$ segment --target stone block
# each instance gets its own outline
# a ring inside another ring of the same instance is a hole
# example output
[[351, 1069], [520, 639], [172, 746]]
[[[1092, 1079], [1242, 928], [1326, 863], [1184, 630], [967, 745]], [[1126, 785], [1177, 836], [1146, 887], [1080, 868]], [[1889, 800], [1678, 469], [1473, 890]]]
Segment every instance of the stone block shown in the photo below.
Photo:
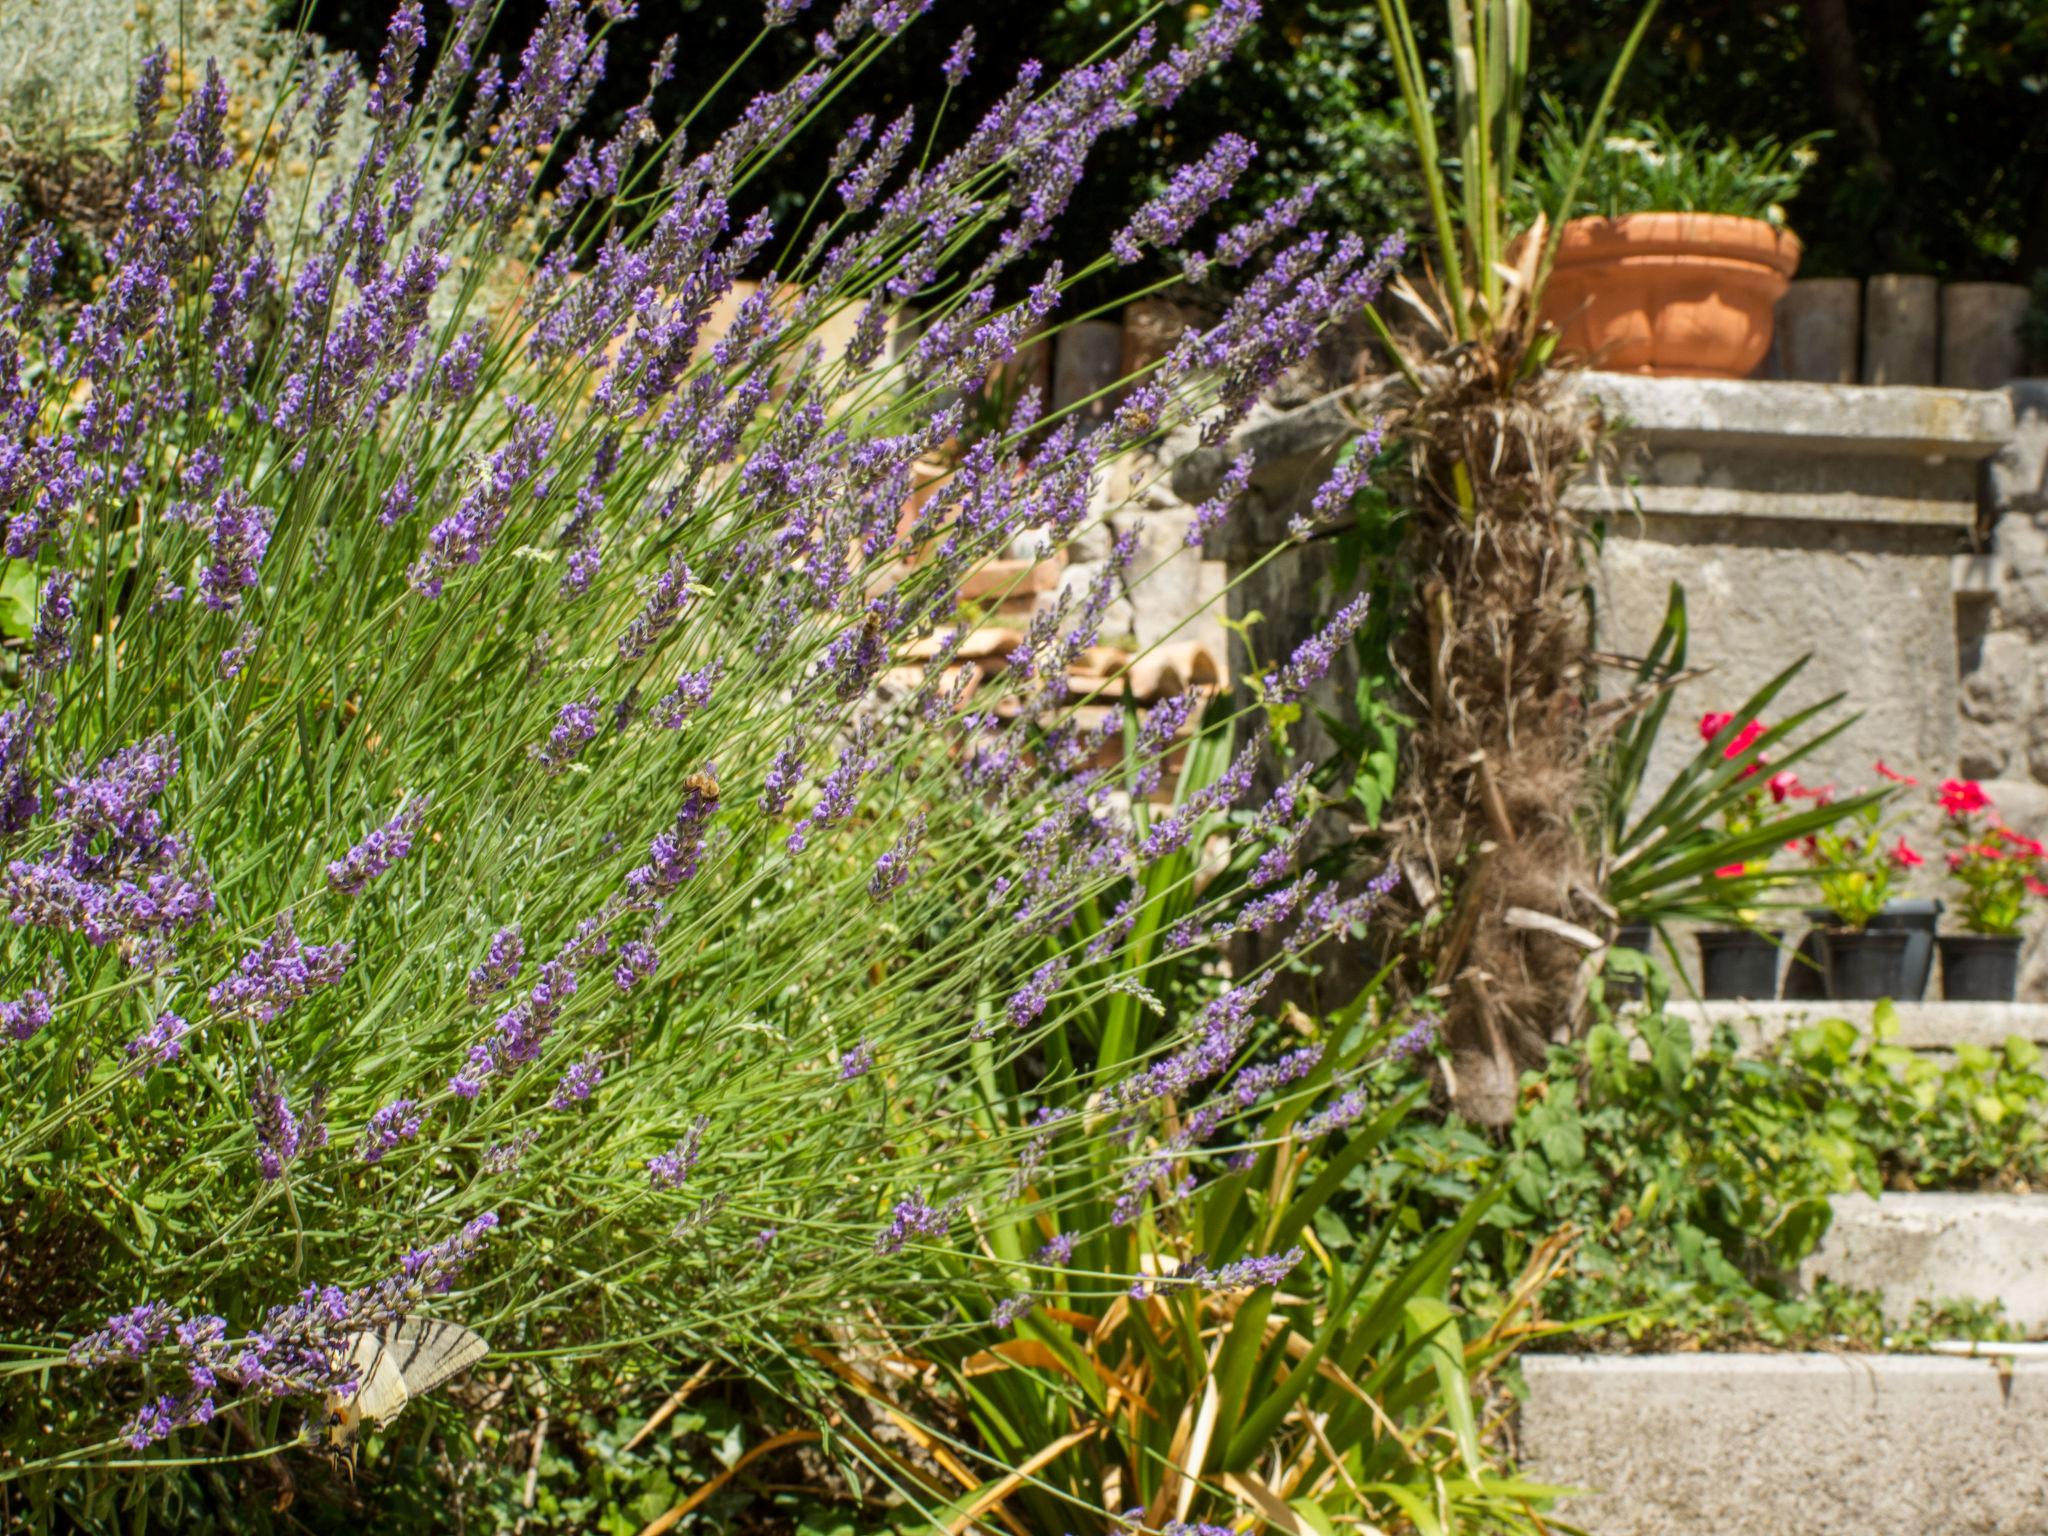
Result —
[[1960, 706], [1967, 720], [1988, 724], [2019, 721], [2032, 715], [2035, 695], [2035, 660], [2024, 636], [2006, 630], [1986, 635], [1978, 648], [1976, 663], [1961, 679]]
[[2003, 520], [2017, 514], [2048, 514], [2048, 379], [2035, 378], [2014, 381], [2002, 392], [2010, 403], [2012, 426], [2009, 439], [1990, 463], [1985, 494], [1992, 510]]
[[1946, 283], [1941, 292], [1939, 383], [1950, 388], [1996, 389], [2019, 375], [2025, 366], [2020, 324], [2029, 302], [2029, 291], [2024, 284], [1991, 282]]
[[1909, 1321], [1917, 1304], [1959, 1301], [2002, 1305], [2006, 1318], [2036, 1337], [2048, 1330], [2048, 1195], [1929, 1193], [1843, 1194], [1830, 1201], [1834, 1218], [1818, 1249], [1800, 1266], [1800, 1283], [1809, 1288], [1823, 1278], [1861, 1290], [1881, 1292], [1883, 1315], [1895, 1325]]
[[1519, 1415], [1522, 1470], [1531, 1480], [1588, 1489], [1565, 1500], [1559, 1518], [1604, 1536], [1868, 1536], [1896, 1531], [1939, 1532], [1944, 1536], [2036, 1536], [2048, 1527], [2048, 1362], [1853, 1354], [1523, 1357], [1528, 1393]]
[[1932, 277], [1891, 274], [1870, 277], [1865, 286], [1862, 379], [1868, 385], [1931, 385], [1937, 380], [1938, 282]]
[[1689, 659], [1712, 670], [1679, 686], [1671, 720], [1654, 749], [1648, 788], [1654, 793], [1698, 748], [1688, 723], [1707, 711], [1731, 708], [1801, 654], [1811, 659], [1777, 708], [1782, 712], [1841, 692], [1844, 712], [1861, 711], [1850, 727], [1799, 768], [1803, 778], [1850, 788], [1872, 783], [1871, 766], [1879, 757], [1908, 773], [1937, 779], [1953, 772], [1958, 753], [1957, 655], [1947, 549], [1868, 527], [1801, 529], [1791, 525], [1651, 516], [1617, 523], [1602, 552], [1597, 579], [1604, 648], [1640, 655], [1662, 622], [1672, 582], [1685, 588], [1690, 626]]
[[1784, 379], [1845, 384], [1856, 383], [1861, 321], [1862, 282], [1855, 278], [1796, 279], [1775, 308], [1774, 344], [1781, 375]]
[[1980, 779], [1996, 778], [2009, 770], [2015, 761], [2022, 757], [2022, 727], [2015, 723], [2003, 721], [1981, 722], [1965, 716], [1958, 724], [1957, 751], [1958, 770], [1962, 777]]
[[2000, 517], [1993, 534], [1998, 564], [1997, 594], [1994, 614], [1997, 624], [2017, 629], [2034, 639], [2048, 638], [2048, 531], [2036, 516], [2008, 513]]

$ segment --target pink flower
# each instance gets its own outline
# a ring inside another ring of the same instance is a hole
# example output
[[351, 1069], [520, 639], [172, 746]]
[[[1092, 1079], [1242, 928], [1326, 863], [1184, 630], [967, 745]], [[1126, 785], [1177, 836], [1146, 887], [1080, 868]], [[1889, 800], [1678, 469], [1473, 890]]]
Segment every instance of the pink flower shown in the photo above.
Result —
[[1903, 870], [1923, 865], [1925, 861], [1922, 855], [1910, 847], [1902, 833], [1892, 848], [1888, 851], [1887, 856], [1896, 867]]
[[1888, 780], [1908, 786], [1917, 785], [1918, 781], [1915, 777], [1900, 773], [1892, 769], [1882, 760], [1878, 760], [1875, 765], [1875, 770], [1879, 776]]
[[1732, 713], [1720, 712], [1710, 712], [1702, 716], [1699, 722], [1699, 731], [1703, 740], [1711, 741], [1723, 729], [1734, 720]]
[[1714, 877], [1718, 879], [1727, 879], [1740, 878], [1748, 872], [1746, 864], [1739, 862], [1718, 868], [1714, 872]]
[[1991, 802], [1977, 781], [1950, 778], [1941, 784], [1938, 791], [1938, 799], [1943, 810], [1953, 818], [1987, 809]]
[[2048, 884], [2037, 877], [2027, 876], [2025, 882], [2026, 887], [2029, 892], [2037, 896], [2048, 897]]
[[1794, 772], [1788, 769], [1780, 771], [1769, 779], [1768, 786], [1773, 802], [1783, 804], [1788, 798], [1797, 798], [1806, 793]]

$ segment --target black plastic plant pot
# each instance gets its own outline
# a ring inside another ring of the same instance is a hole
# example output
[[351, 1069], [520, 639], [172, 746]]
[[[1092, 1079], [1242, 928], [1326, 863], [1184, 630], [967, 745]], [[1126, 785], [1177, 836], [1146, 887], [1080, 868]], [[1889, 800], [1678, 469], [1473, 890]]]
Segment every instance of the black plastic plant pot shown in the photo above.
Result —
[[1908, 935], [1908, 944], [1903, 962], [1900, 989], [1888, 995], [1899, 1001], [1917, 1001], [1925, 996], [1933, 968], [1936, 924], [1945, 906], [1938, 898], [1888, 901], [1882, 911], [1869, 920], [1865, 931], [1905, 931]]
[[[1630, 949], [1647, 955], [1651, 952], [1653, 926], [1645, 923], [1622, 924], [1618, 929], [1613, 947]], [[1612, 973], [1606, 982], [1606, 996], [1610, 1002], [1640, 1000], [1645, 993], [1641, 976]]]
[[1711, 1000], [1752, 1000], [1776, 998], [1780, 952], [1776, 931], [1734, 928], [1701, 930], [1696, 936], [1701, 960], [1701, 996]]
[[1957, 1002], [2012, 1002], [2016, 996], [2021, 938], [2017, 935], [1962, 934], [1941, 936], [1938, 940], [1941, 963], [1942, 999]]
[[1899, 999], [1904, 995], [1905, 973], [1910, 934], [1900, 929], [1876, 930], [1832, 930], [1823, 937], [1829, 999], [1840, 1001], [1853, 1000]]

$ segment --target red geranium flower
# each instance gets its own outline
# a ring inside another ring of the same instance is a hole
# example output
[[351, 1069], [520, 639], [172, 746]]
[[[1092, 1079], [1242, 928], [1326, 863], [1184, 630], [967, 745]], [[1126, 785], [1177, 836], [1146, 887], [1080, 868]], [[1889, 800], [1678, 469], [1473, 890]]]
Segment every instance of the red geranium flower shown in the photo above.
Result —
[[1924, 864], [1924, 858], [1907, 843], [1905, 836], [1901, 834], [1887, 855], [1894, 865], [1900, 869], [1909, 869]]
[[2037, 877], [2027, 876], [2025, 883], [2027, 890], [2037, 896], [2048, 897], [2048, 884]]
[[1710, 712], [1702, 715], [1699, 722], [1699, 729], [1702, 740], [1710, 741], [1734, 719], [1732, 713], [1722, 712]]
[[1747, 865], [1739, 862], [1718, 868], [1713, 872], [1716, 879], [1729, 879], [1743, 877], [1747, 872]]
[[1789, 798], [1797, 798], [1806, 793], [1794, 772], [1788, 769], [1773, 775], [1767, 783], [1773, 802], [1782, 804]]
[[1988, 808], [1991, 802], [1978, 783], [1973, 780], [1952, 779], [1945, 780], [1939, 787], [1938, 798], [1944, 812], [1953, 817], [1969, 814]]
[[1915, 777], [1900, 773], [1892, 769], [1882, 760], [1878, 760], [1875, 765], [1875, 770], [1880, 777], [1908, 786], [1917, 785], [1918, 781]]
[[2048, 846], [2037, 840], [2017, 832], [2002, 824], [1992, 827], [1993, 835], [2007, 844], [2015, 851], [2029, 858], [2040, 859], [2048, 856]]

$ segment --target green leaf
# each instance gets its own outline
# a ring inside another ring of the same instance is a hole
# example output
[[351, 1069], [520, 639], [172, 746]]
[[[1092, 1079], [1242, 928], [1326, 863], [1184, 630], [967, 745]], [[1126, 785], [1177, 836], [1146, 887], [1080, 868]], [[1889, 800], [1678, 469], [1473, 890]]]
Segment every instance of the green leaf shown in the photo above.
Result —
[[1479, 1444], [1464, 1356], [1464, 1340], [1454, 1311], [1447, 1303], [1433, 1296], [1412, 1297], [1403, 1308], [1405, 1332], [1412, 1342], [1420, 1342], [1437, 1375], [1440, 1400], [1454, 1432], [1464, 1464], [1475, 1477], [1482, 1475], [1484, 1463]]

